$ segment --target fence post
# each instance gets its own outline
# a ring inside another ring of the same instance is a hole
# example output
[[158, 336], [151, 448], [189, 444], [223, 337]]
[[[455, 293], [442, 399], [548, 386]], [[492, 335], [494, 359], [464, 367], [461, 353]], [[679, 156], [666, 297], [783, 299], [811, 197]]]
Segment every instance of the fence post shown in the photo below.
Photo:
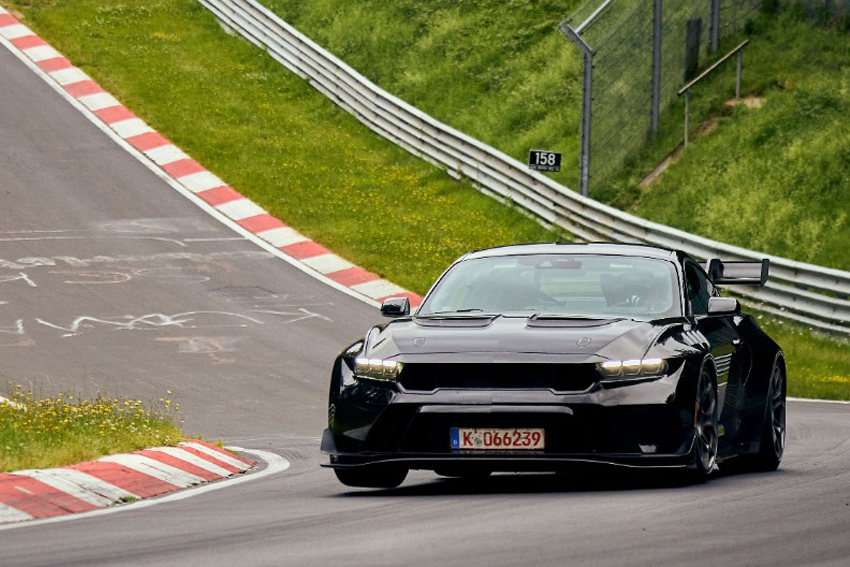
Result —
[[711, 11], [710, 16], [711, 20], [710, 33], [710, 52], [713, 54], [717, 52], [719, 46], [720, 30], [720, 0], [711, 0]]
[[590, 151], [593, 87], [593, 55], [591, 51], [584, 54], [583, 73], [583, 95], [582, 112], [581, 141], [580, 174], [580, 194], [584, 196], [589, 196], [590, 166]]
[[661, 51], [662, 42], [663, 5], [662, 0], [654, 0], [653, 33], [653, 55], [652, 78], [651, 107], [651, 131], [653, 135], [657, 134], [659, 125], [660, 103], [662, 55]]
[[[566, 21], [559, 25], [559, 29], [583, 52], [582, 109], [581, 132], [580, 163], [580, 193], [584, 196], [589, 196], [590, 170], [590, 151], [593, 87], [593, 62], [594, 52], [586, 42], [580, 37], [579, 32], [573, 29]], [[597, 9], [597, 13], [609, 4], [610, 0]], [[594, 16], [591, 16], [583, 25], [587, 24]]]
[[687, 146], [689, 142], [690, 115], [690, 106], [691, 92], [689, 88], [685, 93], [685, 106], [684, 129], [684, 145]]
[[741, 97], [741, 83], [742, 79], [743, 57], [743, 49], [739, 49], [737, 56], [737, 62], [736, 85], [736, 100], [739, 100]]

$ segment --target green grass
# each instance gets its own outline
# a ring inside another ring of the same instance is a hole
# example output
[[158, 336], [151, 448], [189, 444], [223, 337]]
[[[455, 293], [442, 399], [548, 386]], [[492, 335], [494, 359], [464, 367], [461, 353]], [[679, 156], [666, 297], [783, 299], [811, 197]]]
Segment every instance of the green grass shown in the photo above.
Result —
[[568, 186], [577, 186], [578, 140], [581, 93], [581, 58], [557, 27], [582, 1], [578, 0], [353, 0], [263, 0], [263, 4], [374, 82], [436, 118], [525, 162], [530, 148], [564, 151], [563, 171], [551, 177]]
[[417, 292], [423, 293], [449, 262], [468, 250], [507, 243], [555, 240], [558, 235], [376, 136], [253, 45], [225, 33], [210, 13], [191, 0], [148, 0], [142, 3], [119, 0], [17, 0], [4, 3], [24, 13], [25, 21], [140, 116], [220, 177], [293, 227], [359, 265]]
[[786, 356], [788, 379], [788, 395], [796, 397], [843, 400], [850, 400], [850, 340], [840, 339], [811, 331], [809, 328], [745, 308], [745, 311], [754, 313], [759, 326], [769, 334], [782, 348]]
[[137, 450], [154, 446], [175, 445], [187, 437], [175, 422], [177, 406], [164, 399], [156, 403], [145, 404], [140, 400], [126, 400], [115, 398], [76, 399], [73, 395], [59, 393], [54, 396], [43, 397], [35, 395], [32, 391], [23, 391], [20, 386], [10, 385], [11, 392], [6, 395], [13, 403], [0, 403], [0, 471], [10, 471], [23, 469], [60, 467], [94, 459], [104, 455]]
[[[18, 9], [30, 25], [151, 124], [232, 185], [299, 230], [355, 262], [413, 290], [423, 292], [450, 260], [469, 249], [512, 242], [550, 240], [557, 237], [529, 220], [381, 140], [254, 47], [224, 34], [207, 11], [189, 0], [149, 0], [143, 3], [114, 0], [2, 0], [5, 6]], [[285, 16], [381, 84], [451, 124], [519, 155], [532, 146], [563, 149], [568, 160], [578, 128], [577, 59], [552, 27], [575, 3], [468, 0], [464, 2], [437, 0], [427, 2], [362, 0], [357, 2], [267, 0]], [[776, 82], [783, 65], [749, 47], [745, 86], [768, 93], [766, 108], [723, 116], [716, 133], [696, 142], [659, 182], [642, 195], [627, 175], [602, 196], [652, 210], [653, 194], [667, 189], [690, 158], [712, 150], [711, 136], [730, 136], [720, 147], [736, 143], [734, 124], [768, 110], [774, 96], [796, 92], [789, 86], [804, 84], [819, 58], [834, 64], [822, 80], [845, 71], [837, 55], [842, 39], [792, 20], [784, 24], [796, 35], [808, 30], [812, 37], [799, 40], [812, 51], [809, 58], [778, 34], [782, 24], [759, 24], [765, 54], [780, 41], [784, 58], [802, 67], [789, 83]], [[805, 328], [764, 318], [763, 323], [787, 352], [792, 395], [850, 399], [850, 359], [846, 345], [811, 333]], [[729, 74], [709, 82], [695, 97], [696, 115], [707, 117], [721, 109], [731, 84]], [[662, 135], [633, 171], [649, 170], [668, 151], [679, 132], [674, 109]], [[693, 204], [670, 189], [667, 199], [686, 222], [693, 217]], [[805, 147], [796, 136], [812, 132], [803, 120], [775, 141]], [[735, 218], [759, 218], [753, 201], [745, 201], [750, 208], [734, 209]], [[814, 104], [809, 121], [817, 121], [823, 108], [832, 113], [830, 104]], [[819, 210], [818, 195], [807, 194], [805, 210]], [[830, 236], [829, 247], [847, 237], [846, 230]], [[786, 167], [785, 154], [776, 154], [775, 168]], [[694, 184], [707, 176], [691, 168]], [[844, 97], [846, 91], [831, 89], [831, 97]], [[756, 223], [766, 233], [774, 229], [760, 220]], [[759, 210], [775, 201], [768, 195]], [[812, 245], [801, 241], [801, 254]], [[717, 164], [719, 172], [734, 164]], [[829, 161], [831, 171], [841, 163]]]

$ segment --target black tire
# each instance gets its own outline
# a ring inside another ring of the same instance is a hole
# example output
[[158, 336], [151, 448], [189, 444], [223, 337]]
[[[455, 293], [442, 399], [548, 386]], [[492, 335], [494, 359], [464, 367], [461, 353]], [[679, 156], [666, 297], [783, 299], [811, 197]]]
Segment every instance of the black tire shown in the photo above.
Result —
[[694, 422], [695, 436], [692, 452], [692, 462], [688, 469], [688, 475], [691, 481], [699, 483], [705, 482], [712, 472], [717, 461], [718, 447], [719, 443], [718, 430], [719, 411], [717, 390], [710, 365], [703, 361], [697, 385]]
[[771, 371], [767, 394], [765, 412], [761, 435], [759, 451], [754, 454], [743, 455], [729, 460], [722, 469], [734, 472], [763, 472], [774, 471], [778, 468], [783, 456], [786, 440], [786, 390], [787, 386], [784, 366], [778, 354]]
[[408, 473], [408, 469], [400, 467], [372, 465], [348, 469], [334, 469], [337, 479], [344, 485], [353, 487], [376, 488], [394, 488], [402, 484]]

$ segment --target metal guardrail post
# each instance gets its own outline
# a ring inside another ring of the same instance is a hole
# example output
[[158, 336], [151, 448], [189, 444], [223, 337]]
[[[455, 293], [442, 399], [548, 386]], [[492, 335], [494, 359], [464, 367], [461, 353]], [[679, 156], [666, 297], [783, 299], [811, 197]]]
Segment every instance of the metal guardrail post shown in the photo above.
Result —
[[684, 128], [684, 145], [687, 146], [689, 142], [690, 116], [690, 109], [691, 91], [689, 88], [685, 93], [685, 105]]

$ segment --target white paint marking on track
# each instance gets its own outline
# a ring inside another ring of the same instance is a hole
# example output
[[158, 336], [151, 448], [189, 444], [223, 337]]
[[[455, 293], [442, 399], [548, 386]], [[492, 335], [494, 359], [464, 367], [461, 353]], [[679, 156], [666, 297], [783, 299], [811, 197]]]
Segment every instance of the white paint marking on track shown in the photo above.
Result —
[[[140, 162], [164, 182], [188, 199], [212, 217], [296, 269], [347, 295], [374, 307], [379, 307], [379, 303], [371, 298], [363, 295], [313, 270], [298, 260], [280, 251], [277, 247], [230, 219], [194, 193], [205, 189], [193, 189], [193, 185], [185, 178], [193, 176], [185, 176], [177, 180], [160, 168], [151, 160], [125, 140], [121, 138], [92, 112], [121, 104], [108, 93], [99, 93], [83, 96], [78, 100], [57, 84], [47, 74], [0, 34], [0, 43], [41, 78], [60, 96], [85, 116], [99, 129]], [[214, 188], [225, 185], [223, 181], [210, 174], [221, 183], [206, 188]]]
[[178, 161], [191, 158], [189, 156], [174, 144], [169, 144], [145, 151], [144, 153], [158, 165], [163, 166]]
[[102, 92], [83, 96], [78, 99], [84, 106], [93, 112], [121, 105], [119, 101], [109, 93]]
[[61, 85], [65, 86], [85, 81], [89, 81], [93, 79], [81, 70], [75, 67], [66, 68], [48, 73], [49, 75]]
[[353, 264], [335, 254], [323, 254], [317, 256], [306, 258], [302, 261], [307, 265], [323, 274], [327, 274], [355, 267]]
[[9, 40], [12, 40], [24, 37], [35, 35], [31, 30], [22, 24], [14, 24], [0, 28], [0, 35]]
[[140, 118], [129, 118], [118, 122], [114, 122], [109, 125], [120, 137], [124, 139], [155, 131]]
[[223, 180], [208, 171], [202, 171], [177, 178], [177, 181], [190, 191], [195, 193], [227, 185]]
[[196, 466], [221, 477], [227, 477], [234, 473], [220, 466], [181, 448], [171, 447], [158, 447], [150, 450], [166, 454]]
[[405, 289], [384, 279], [379, 279], [350, 286], [356, 291], [371, 298], [376, 299], [406, 292]]
[[[0, 523], [13, 522], [9, 527], [17, 527], [22, 524], [14, 524], [16, 523], [34, 519], [31, 515], [12, 507], [2, 503], [0, 503]], [[4, 529], [5, 526], [0, 526], [0, 530]]]
[[178, 444], [181, 446], [191, 448], [208, 455], [220, 461], [232, 466], [236, 467], [240, 470], [244, 471], [250, 468], [247, 464], [222, 452], [210, 448], [204, 445], [192, 442], [182, 442]]
[[233, 220], [239, 220], [267, 213], [266, 211], [253, 202], [246, 198], [241, 198], [217, 206], [216, 208]]
[[26, 55], [34, 62], [38, 62], [52, 59], [61, 58], [62, 56], [59, 52], [49, 45], [42, 45], [23, 50]]
[[838, 400], [815, 399], [788, 397], [787, 399], [788, 401], [808, 403], [838, 404], [841, 405], [850, 405], [850, 401]]
[[154, 477], [165, 482], [184, 488], [194, 485], [204, 483], [205, 479], [142, 455], [128, 454], [118, 454], [100, 458], [97, 462], [104, 462], [115, 463], [137, 471]]
[[257, 233], [258, 236], [274, 246], [279, 248], [298, 243], [308, 241], [307, 237], [299, 233], [295, 229], [288, 227], [281, 227], [268, 230]]
[[[144, 500], [119, 506], [31, 521], [11, 523], [0, 525], [0, 531], [29, 527], [93, 517], [122, 512], [128, 512], [166, 503], [178, 501], [214, 491], [232, 487], [236, 485], [261, 479], [286, 470], [290, 467], [289, 461], [277, 454], [261, 450], [245, 449], [238, 447], [227, 447], [231, 450], [248, 453], [263, 461], [267, 464], [266, 468], [260, 471], [242, 476], [234, 477], [213, 483], [159, 497]], [[0, 521], [3, 516], [2, 504], [0, 504]], [[23, 513], [13, 509], [14, 512]]]

